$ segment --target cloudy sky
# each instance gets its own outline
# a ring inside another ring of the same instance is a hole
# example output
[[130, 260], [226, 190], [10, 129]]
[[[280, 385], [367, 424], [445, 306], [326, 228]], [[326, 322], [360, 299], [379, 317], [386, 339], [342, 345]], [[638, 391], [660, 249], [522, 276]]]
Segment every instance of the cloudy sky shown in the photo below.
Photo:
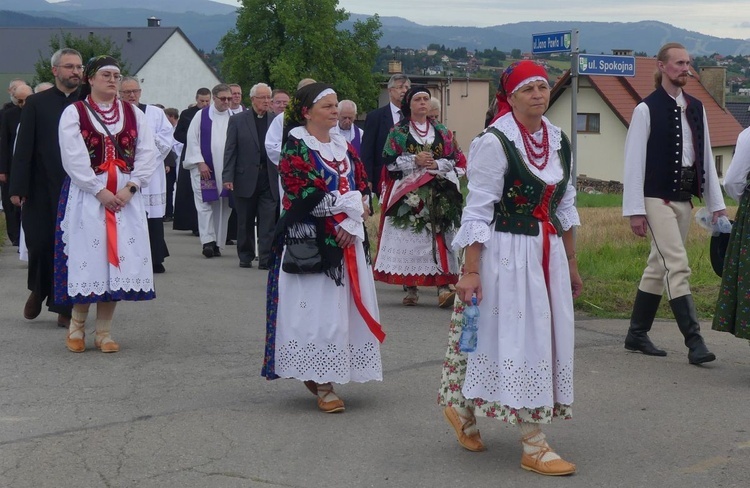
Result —
[[[352, 13], [371, 14], [377, 13], [381, 16], [397, 16], [425, 25], [460, 25], [481, 27], [525, 21], [562, 20], [613, 22], [634, 22], [642, 20], [655, 20], [712, 36], [740, 39], [750, 39], [750, 0], [568, 0], [564, 2], [543, 1], [491, 0], [339, 0], [339, 6]], [[237, 0], [216, 0], [230, 4], [237, 4]]]

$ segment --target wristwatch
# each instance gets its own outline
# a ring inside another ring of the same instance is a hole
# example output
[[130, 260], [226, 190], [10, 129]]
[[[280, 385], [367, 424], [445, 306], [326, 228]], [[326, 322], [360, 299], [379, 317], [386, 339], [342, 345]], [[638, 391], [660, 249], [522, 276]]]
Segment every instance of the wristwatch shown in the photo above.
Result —
[[137, 192], [137, 188], [136, 185], [132, 184], [128, 184], [129, 190], [131, 194], [135, 194]]

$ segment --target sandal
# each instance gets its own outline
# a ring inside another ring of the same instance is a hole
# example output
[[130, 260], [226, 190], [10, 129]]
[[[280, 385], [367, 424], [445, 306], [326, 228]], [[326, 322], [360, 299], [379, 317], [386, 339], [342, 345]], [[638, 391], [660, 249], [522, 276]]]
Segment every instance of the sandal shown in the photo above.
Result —
[[466, 449], [473, 452], [480, 452], [486, 450], [481, 438], [478, 429], [475, 434], [467, 435], [464, 431], [470, 427], [476, 425], [476, 419], [473, 415], [469, 418], [461, 416], [455, 408], [448, 406], [443, 409], [443, 413], [446, 419], [453, 428], [456, 434], [459, 444]]
[[537, 436], [540, 432], [535, 432], [522, 438], [521, 443], [538, 448], [537, 453], [529, 454], [524, 450], [521, 461], [521, 467], [525, 470], [548, 476], [560, 476], [573, 474], [577, 471], [575, 465], [560, 458], [547, 461], [542, 461], [543, 457], [549, 452], [555, 453], [549, 446], [546, 441], [538, 442], [532, 442], [531, 439]]
[[[330, 383], [323, 385], [317, 385], [318, 396], [317, 400], [318, 408], [325, 413], [334, 413], [343, 412], [345, 409], [344, 403], [335, 393], [331, 384]], [[326, 400], [329, 396], [333, 396], [331, 400]], [[323, 396], [319, 396], [321, 392]]]
[[[76, 327], [72, 324], [67, 334], [66, 341], [66, 346], [69, 351], [76, 353], [81, 353], [85, 351], [85, 325], [82, 323], [80, 327]], [[84, 335], [80, 338], [71, 338], [71, 334], [75, 333], [80, 332]]]

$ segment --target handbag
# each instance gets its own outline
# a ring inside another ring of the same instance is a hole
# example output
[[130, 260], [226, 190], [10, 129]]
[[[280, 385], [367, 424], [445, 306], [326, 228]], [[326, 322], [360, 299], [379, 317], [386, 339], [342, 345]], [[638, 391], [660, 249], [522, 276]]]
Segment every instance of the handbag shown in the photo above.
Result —
[[294, 274], [309, 274], [320, 273], [325, 270], [323, 258], [318, 247], [316, 236], [309, 236], [299, 239], [295, 239], [291, 242], [287, 242], [282, 264], [282, 270], [287, 273]]

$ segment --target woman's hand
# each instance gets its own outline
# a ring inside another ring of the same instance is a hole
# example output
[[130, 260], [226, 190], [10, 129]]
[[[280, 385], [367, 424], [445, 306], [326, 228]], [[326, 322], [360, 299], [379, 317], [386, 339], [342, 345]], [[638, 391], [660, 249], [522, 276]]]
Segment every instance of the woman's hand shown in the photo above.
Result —
[[465, 303], [471, 303], [472, 295], [476, 294], [477, 300], [477, 304], [481, 303], [482, 297], [481, 279], [478, 273], [468, 273], [463, 275], [455, 286], [459, 299]]
[[111, 211], [115, 212], [119, 211], [124, 204], [121, 199], [110, 191], [108, 189], [104, 188], [96, 194], [96, 197], [105, 208]]
[[116, 197], [120, 199], [121, 203], [120, 208], [124, 207], [132, 198], [134, 194], [130, 190], [130, 186], [126, 185], [117, 192]]
[[434, 158], [432, 152], [428, 151], [423, 151], [416, 154], [415, 159], [415, 163], [419, 168], [430, 169], [437, 169], [437, 163]]
[[335, 238], [337, 244], [341, 249], [346, 248], [353, 244], [355, 240], [355, 236], [351, 234], [345, 230], [341, 227], [339, 227]]
[[569, 267], [571, 286], [572, 290], [572, 294], [573, 300], [577, 298], [582, 294], [583, 283], [578, 271], [577, 267], [577, 263], [575, 258], [569, 260]]

